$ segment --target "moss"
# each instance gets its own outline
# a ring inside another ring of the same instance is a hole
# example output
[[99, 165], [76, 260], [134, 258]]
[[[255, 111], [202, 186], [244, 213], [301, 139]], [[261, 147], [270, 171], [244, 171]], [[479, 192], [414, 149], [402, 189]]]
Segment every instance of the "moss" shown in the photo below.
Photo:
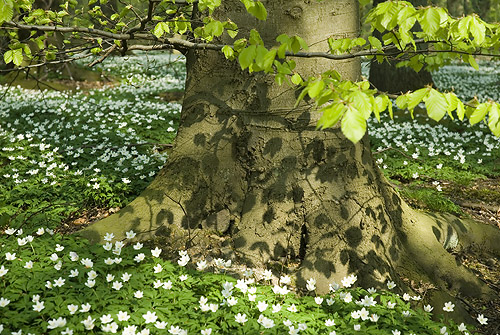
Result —
[[420, 208], [428, 209], [433, 211], [450, 213], [457, 215], [462, 215], [463, 213], [460, 207], [447, 198], [444, 194], [433, 189], [423, 188], [401, 188], [401, 194], [409, 204], [415, 207]]

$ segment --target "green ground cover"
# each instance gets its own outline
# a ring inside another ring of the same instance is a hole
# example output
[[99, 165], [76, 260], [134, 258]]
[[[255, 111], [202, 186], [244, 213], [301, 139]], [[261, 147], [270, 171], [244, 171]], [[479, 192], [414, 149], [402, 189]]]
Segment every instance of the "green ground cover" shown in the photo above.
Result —
[[[244, 271], [239, 279], [226, 275], [232, 264], [222, 259], [194, 262], [182, 250], [176, 255], [177, 264], [162, 258], [174, 259], [165, 251], [133, 242], [134, 231], [129, 233], [131, 239], [121, 242], [108, 235], [108, 245], [91, 247], [83, 240], [55, 232], [62, 222], [90, 208], [121, 207], [140, 193], [153, 178], [167, 159], [166, 145], [172, 142], [178, 125], [180, 105], [160, 99], [165, 93], [182, 90], [184, 79], [183, 61], [172, 56], [156, 55], [129, 56], [127, 60], [110, 58], [95, 69], [102, 74], [118, 79], [120, 85], [99, 89], [59, 92], [26, 90], [16, 86], [8, 90], [0, 104], [0, 308], [0, 334], [73, 334], [96, 333], [147, 334], [319, 334], [466, 334], [469, 330], [462, 324], [435, 322], [430, 319], [432, 307], [425, 304], [421, 296], [399, 293], [389, 282], [386, 291], [355, 287], [356, 276], [348, 276], [339, 284], [333, 284], [329, 295], [316, 296], [313, 278], [306, 288], [299, 288], [301, 298], [289, 291], [293, 284], [285, 273]], [[442, 183], [466, 184], [478, 178], [499, 176], [500, 141], [481, 125], [470, 127], [450, 120], [437, 126], [418, 114], [415, 120], [398, 114], [394, 120], [370, 125], [374, 156], [386, 175], [401, 186], [403, 194], [436, 205], [439, 210], [458, 212], [443, 194]], [[464, 88], [463, 95], [479, 90], [481, 99], [499, 97], [500, 88], [494, 79], [498, 68], [488, 63], [487, 71], [469, 72], [464, 66], [447, 67], [435, 75], [436, 83], [443, 88]], [[434, 307], [434, 311], [445, 314], [454, 308], [449, 304]], [[488, 322], [477, 314], [478, 322]]]

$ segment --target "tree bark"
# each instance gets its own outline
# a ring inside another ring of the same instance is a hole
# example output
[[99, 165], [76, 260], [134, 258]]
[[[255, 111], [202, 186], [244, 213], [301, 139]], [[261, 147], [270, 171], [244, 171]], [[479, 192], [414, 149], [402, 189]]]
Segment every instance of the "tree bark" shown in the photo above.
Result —
[[[187, 55], [188, 74], [180, 126], [173, 151], [166, 165], [154, 181], [140, 196], [117, 214], [88, 227], [81, 235], [100, 243], [104, 234], [111, 231], [120, 240], [129, 229], [139, 232], [138, 239], [152, 240], [174, 250], [186, 248], [192, 253], [226, 257], [253, 266], [281, 268], [297, 264], [296, 276], [298, 285], [303, 285], [311, 276], [317, 280], [318, 292], [327, 292], [329, 283], [338, 282], [348, 274], [356, 273], [362, 286], [377, 286], [389, 278], [400, 283], [399, 276], [407, 274], [432, 283], [447, 276], [451, 288], [478, 295], [489, 293], [472, 274], [457, 264], [454, 259], [443, 247], [454, 228], [445, 220], [438, 224], [437, 220], [411, 211], [386, 181], [374, 163], [367, 136], [357, 144], [351, 144], [337, 128], [318, 132], [315, 127], [318, 116], [313, 105], [304, 103], [294, 108], [296, 90], [287, 86], [278, 86], [271, 75], [241, 71], [237, 63], [228, 61], [219, 52], [190, 50]], [[352, 0], [324, 1], [281, 0], [266, 2], [269, 15], [267, 22], [260, 22], [248, 16], [239, 1], [226, 1], [216, 15], [229, 17], [239, 25], [240, 33], [247, 34], [250, 27], [257, 27], [267, 45], [272, 45], [279, 34], [299, 34], [315, 49], [330, 36], [355, 37], [358, 30], [358, 3]], [[356, 79], [360, 76], [360, 62], [355, 60], [332, 63], [321, 59], [301, 59], [296, 61], [298, 70], [303, 75], [318, 75], [334, 66], [345, 78]]]
[[[374, 58], [370, 64], [369, 79], [370, 83], [377, 89], [381, 91], [394, 94], [403, 93], [416, 90], [426, 86], [427, 85], [433, 85], [431, 73], [423, 69], [417, 72], [408, 67], [397, 68], [396, 65], [401, 59], [386, 60], [382, 63], [378, 63]], [[411, 2], [415, 7], [428, 5], [426, 0], [412, 0]], [[376, 30], [373, 35], [381, 40], [383, 35]], [[374, 7], [386, 0], [373, 0], [373, 7]]]

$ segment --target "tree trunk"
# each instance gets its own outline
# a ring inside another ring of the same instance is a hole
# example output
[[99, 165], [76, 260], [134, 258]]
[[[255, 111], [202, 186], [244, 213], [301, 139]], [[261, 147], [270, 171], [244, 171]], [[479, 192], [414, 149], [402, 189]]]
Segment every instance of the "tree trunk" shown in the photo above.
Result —
[[[437, 282], [445, 276], [452, 287], [478, 296], [487, 292], [475, 276], [456, 264], [455, 259], [442, 247], [456, 229], [443, 219], [439, 223], [409, 209], [387, 182], [374, 164], [367, 137], [354, 145], [342, 135], [339, 129], [314, 130], [318, 116], [313, 105], [303, 104], [294, 109], [296, 91], [292, 87], [276, 85], [273, 76], [260, 73], [248, 74], [216, 52], [190, 50], [187, 55], [188, 74], [180, 126], [173, 151], [166, 165], [151, 185], [135, 200], [117, 214], [88, 227], [80, 234], [100, 243], [104, 234], [111, 231], [120, 240], [129, 229], [140, 232], [139, 239], [152, 239], [174, 250], [187, 248], [191, 254], [208, 254], [227, 257], [252, 266], [290, 266], [297, 263], [297, 285], [312, 277], [316, 279], [319, 292], [326, 292], [330, 283], [352, 273], [357, 274], [361, 284], [369, 287], [390, 278], [399, 282], [398, 275], [411, 274], [413, 279]], [[239, 1], [225, 1], [218, 15], [230, 18], [240, 26], [240, 32], [247, 33], [249, 27], [257, 27], [267, 45], [272, 45], [279, 34], [300, 34], [312, 47], [332, 36], [355, 37], [358, 29], [358, 3], [352, 0], [324, 1], [281, 0], [266, 2], [269, 15], [267, 22], [259, 22], [248, 16]], [[360, 71], [359, 60], [334, 63], [321, 59], [297, 59], [298, 71], [304, 75], [318, 75], [333, 66], [346, 78], [358, 79]]]
[[[382, 63], [378, 63], [374, 58], [370, 64], [369, 79], [370, 83], [377, 89], [383, 92], [391, 93], [395, 94], [402, 93], [419, 89], [433, 83], [432, 77], [430, 73], [423, 69], [418, 72], [408, 67], [397, 68], [396, 65], [401, 59], [386, 60]], [[427, 0], [412, 0], [411, 3], [415, 6], [427, 6]], [[373, 35], [381, 40], [382, 40], [382, 34], [376, 30]], [[373, 7], [374, 7], [386, 0], [373, 0]]]

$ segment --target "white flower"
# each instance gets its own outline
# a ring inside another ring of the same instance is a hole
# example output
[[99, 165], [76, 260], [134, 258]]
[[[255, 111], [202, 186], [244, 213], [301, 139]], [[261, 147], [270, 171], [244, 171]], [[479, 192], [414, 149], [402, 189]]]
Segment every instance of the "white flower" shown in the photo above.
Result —
[[7, 269], [2, 265], [0, 268], [0, 277], [1, 277], [8, 273], [9, 269]]
[[90, 288], [94, 287], [96, 283], [96, 281], [92, 279], [88, 279], [85, 284], [85, 286], [89, 287]]
[[126, 184], [129, 184], [131, 181], [127, 178], [122, 178], [122, 182]]
[[69, 277], [74, 277], [78, 276], [79, 272], [78, 269], [73, 269], [75, 270], [70, 270], [70, 274]]
[[169, 279], [169, 281], [165, 282], [162, 287], [167, 290], [170, 290], [172, 287], [172, 283]]
[[355, 331], [359, 331], [361, 327], [361, 325], [357, 324], [353, 326], [353, 327]]
[[429, 312], [430, 312], [434, 309], [433, 308], [431, 305], [426, 305], [422, 308], [424, 308], [424, 311]]
[[259, 317], [258, 322], [260, 324], [266, 329], [273, 328], [275, 325], [273, 320], [266, 317], [261, 314]]
[[112, 288], [116, 290], [120, 290], [123, 286], [124, 285], [120, 282], [116, 281], [114, 281], [112, 285]]
[[280, 279], [280, 283], [282, 284], [289, 285], [291, 282], [291, 278], [287, 275], [283, 276], [281, 276]]
[[321, 297], [315, 297], [314, 299], [316, 303], [316, 304], [321, 305], [324, 299]]
[[265, 311], [267, 309], [268, 305], [265, 301], [259, 301], [257, 305], [258, 310], [261, 312]]
[[388, 281], [387, 284], [388, 289], [390, 290], [394, 288], [395, 286], [396, 288], [396, 284], [392, 281]]
[[333, 319], [328, 319], [326, 320], [325, 321], [325, 326], [330, 327], [335, 325], [335, 323]]
[[64, 279], [61, 277], [60, 277], [54, 281], [54, 286], [57, 287], [62, 287], [65, 283], [65, 279]]
[[136, 235], [136, 234], [133, 230], [129, 230], [131, 231], [126, 232], [126, 238], [129, 239], [133, 239]]
[[133, 247], [134, 250], [140, 250], [143, 246], [143, 244], [139, 242], [137, 242]]
[[104, 262], [106, 265], [110, 265], [114, 264], [114, 259], [108, 257], [108, 258], [104, 260]]
[[86, 330], [91, 330], [93, 329], [95, 325], [94, 326], [95, 319], [91, 318], [91, 316], [88, 316], [87, 319], [86, 319], [80, 322], [84, 325], [84, 326]]
[[392, 334], [395, 335], [400, 335], [401, 333], [399, 330], [395, 329], [396, 330], [392, 330]]
[[87, 273], [89, 279], [95, 279], [98, 275], [96, 271], [92, 270]]
[[16, 258], [16, 253], [12, 253], [8, 252], [5, 254], [6, 260], [11, 261], [15, 260]]
[[118, 329], [118, 324], [116, 322], [112, 322], [112, 323], [105, 324], [100, 327], [102, 327], [102, 331], [105, 332], [116, 333]]
[[89, 312], [91, 307], [92, 306], [88, 303], [84, 304], [82, 304], [81, 307], [80, 312], [82, 313]]
[[235, 315], [235, 320], [238, 324], [239, 323], [243, 324], [248, 321], [246, 314], [237, 313], [239, 314]]
[[152, 256], [155, 257], [159, 257], [160, 253], [161, 254], [162, 251], [163, 250], [157, 247], [155, 249], [151, 250]]
[[0, 307], [4, 307], [8, 305], [10, 302], [11, 301], [5, 298], [1, 297], [0, 300]]
[[32, 269], [33, 267], [33, 262], [31, 261], [27, 261], [24, 266], [24, 268], [28, 269]]
[[92, 268], [93, 266], [93, 261], [91, 259], [87, 258], [81, 260], [81, 264], [85, 266], [87, 268]]
[[197, 270], [201, 271], [205, 269], [207, 266], [207, 262], [204, 260], [200, 260], [202, 261], [197, 262]]
[[55, 250], [58, 252], [59, 252], [64, 250], [64, 246], [62, 246], [58, 244], [56, 244], [56, 246]]
[[119, 311], [117, 315], [118, 322], [119, 321], [128, 321], [128, 320], [130, 317], [126, 311], [125, 312], [123, 311]]
[[157, 318], [156, 314], [157, 313], [148, 311], [146, 314], [142, 315], [142, 316], [144, 319], [146, 324], [156, 322]]
[[338, 283], [334, 282], [330, 284], [329, 285], [329, 290], [330, 292], [334, 292], [338, 290], [340, 287], [340, 285]]
[[73, 335], [73, 330], [67, 327], [64, 331], [61, 332], [62, 335]]
[[190, 257], [186, 254], [184, 255], [182, 255], [181, 258], [177, 261], [180, 267], [181, 266], [186, 266], [188, 263], [190, 259]]
[[443, 308], [444, 311], [448, 312], [452, 312], [454, 309], [455, 305], [451, 302], [446, 302]]
[[180, 276], [179, 275], [179, 280], [182, 281], [184, 281], [188, 279], [188, 275], [184, 274]]
[[458, 330], [461, 332], [463, 332], [467, 330], [467, 329], [464, 323], [462, 323], [458, 326]]
[[110, 242], [108, 242], [103, 245], [103, 249], [107, 250], [105, 251], [109, 251], [113, 248], [113, 244]]
[[272, 271], [266, 269], [263, 273], [263, 278], [261, 279], [266, 280], [271, 280], [272, 278]]
[[376, 301], [371, 297], [365, 295], [365, 297], [361, 300], [360, 304], [363, 306], [370, 307], [376, 305]]
[[34, 305], [32, 306], [34, 311], [39, 312], [41, 311], [45, 308], [44, 303], [43, 301], [36, 301]]
[[377, 322], [378, 321], [380, 317], [376, 314], [371, 314], [370, 317], [370, 321], [375, 322]]
[[163, 321], [159, 322], [161, 321], [157, 321], [155, 324], [155, 327], [158, 329], [165, 329], [167, 325], [167, 322]]
[[143, 291], [138, 290], [138, 291], [135, 292], [134, 295], [135, 298], [139, 299], [143, 297]]
[[126, 272], [124, 273], [123, 273], [121, 277], [122, 281], [127, 282], [129, 281], [132, 276], [132, 275]]
[[201, 330], [201, 335], [211, 335], [212, 333], [212, 328], [206, 328], [208, 329]]
[[162, 272], [163, 268], [162, 268], [161, 264], [157, 264], [152, 268], [154, 269], [154, 273], [158, 273]]
[[345, 294], [340, 296], [342, 297], [343, 295], [343, 299], [345, 303], [349, 303], [353, 301], [352, 300], [353, 298], [351, 293], [349, 292], [345, 293], [343, 293]]
[[307, 290], [312, 291], [316, 289], [316, 280], [313, 278], [309, 278], [311, 279], [307, 280], [306, 285]]
[[139, 254], [134, 257], [134, 261], [136, 262], [140, 262], [145, 259], [145, 254], [143, 253], [141, 253]]
[[66, 319], [61, 317], [57, 318], [59, 319], [53, 319], [48, 321], [48, 325], [47, 328], [50, 329], [54, 329], [60, 327], [64, 327], [66, 324]]
[[341, 282], [343, 286], [347, 288], [352, 286], [357, 280], [357, 276], [356, 276], [352, 274], [342, 279], [342, 281]]
[[74, 304], [71, 304], [67, 305], [67, 307], [71, 315], [75, 314], [78, 310], [79, 306]]
[[410, 311], [403, 311], [402, 314], [404, 317], [409, 317], [410, 315]]
[[332, 298], [327, 298], [326, 301], [327, 305], [330, 306], [334, 304], [335, 300]]
[[298, 311], [296, 306], [294, 305], [296, 304], [293, 304], [286, 309], [289, 311], [295, 313]]
[[110, 314], [106, 314], [108, 315], [104, 315], [100, 317], [100, 322], [104, 324], [109, 323], [113, 321], [113, 319]]
[[69, 253], [71, 261], [78, 261], [79, 257], [77, 253], [72, 251]]
[[477, 321], [482, 325], [486, 325], [488, 320], [483, 314], [479, 314], [477, 318]]
[[273, 304], [272, 307], [272, 313], [277, 313], [281, 311], [282, 307], [280, 304]]

